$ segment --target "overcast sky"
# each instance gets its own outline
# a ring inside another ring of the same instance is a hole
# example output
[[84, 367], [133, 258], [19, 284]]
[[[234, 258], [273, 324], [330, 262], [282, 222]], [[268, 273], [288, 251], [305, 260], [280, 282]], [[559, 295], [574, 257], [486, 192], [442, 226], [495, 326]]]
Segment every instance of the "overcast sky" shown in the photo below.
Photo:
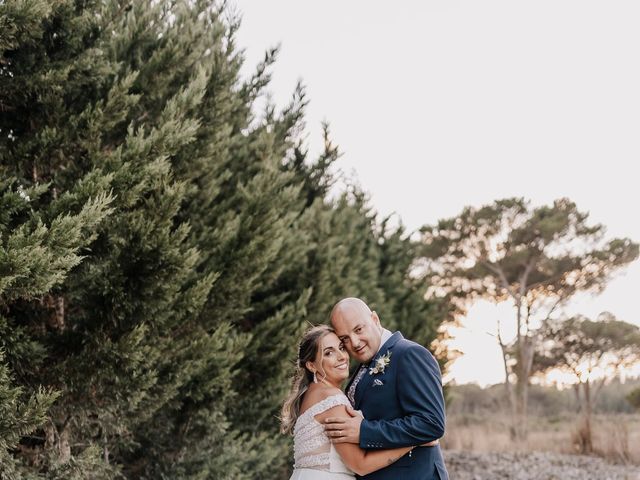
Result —
[[[640, 1], [458, 1], [454, 0], [382, 2], [370, 1], [235, 0], [235, 5], [244, 18], [238, 36], [239, 46], [245, 49], [246, 73], [250, 72], [270, 46], [282, 45], [269, 88], [277, 105], [286, 105], [298, 80], [305, 84], [310, 101], [306, 122], [311, 152], [319, 152], [322, 120], [330, 121], [333, 138], [343, 152], [338, 167], [370, 192], [372, 204], [382, 214], [396, 213], [410, 229], [457, 214], [465, 205], [479, 206], [502, 197], [523, 196], [539, 206], [566, 195], [591, 214], [592, 221], [606, 225], [611, 236], [626, 236], [640, 242], [640, 190], [638, 170], [640, 145]], [[500, 356], [494, 339], [486, 333], [495, 330], [495, 316], [507, 314], [503, 309], [480, 305], [469, 314], [466, 331], [458, 331], [458, 345], [466, 354], [451, 371], [457, 382], [476, 381], [482, 384], [503, 381]], [[638, 302], [640, 290], [640, 261], [635, 263], [609, 285], [605, 293], [596, 298], [582, 297], [573, 302], [569, 311], [594, 316], [606, 309], [624, 320], [640, 325]]]

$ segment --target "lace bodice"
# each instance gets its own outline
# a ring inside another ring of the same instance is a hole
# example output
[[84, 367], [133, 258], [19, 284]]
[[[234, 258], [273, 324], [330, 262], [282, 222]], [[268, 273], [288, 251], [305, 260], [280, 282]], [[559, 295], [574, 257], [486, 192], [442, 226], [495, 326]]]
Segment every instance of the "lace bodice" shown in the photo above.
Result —
[[344, 464], [335, 450], [324, 430], [323, 426], [314, 417], [327, 410], [339, 405], [350, 406], [350, 402], [343, 393], [330, 396], [308, 408], [303, 414], [299, 416], [294, 427], [294, 468], [311, 468], [336, 473], [352, 473]]

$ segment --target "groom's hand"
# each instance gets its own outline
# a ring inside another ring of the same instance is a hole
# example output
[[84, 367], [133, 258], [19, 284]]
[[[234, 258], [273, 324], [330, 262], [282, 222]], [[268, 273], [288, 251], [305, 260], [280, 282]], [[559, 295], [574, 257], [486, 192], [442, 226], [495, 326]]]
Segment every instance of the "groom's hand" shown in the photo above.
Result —
[[347, 412], [350, 416], [349, 418], [337, 417], [330, 417], [325, 420], [324, 424], [325, 431], [332, 443], [350, 443], [359, 444], [360, 438], [360, 425], [363, 419], [360, 413], [356, 411], [351, 407], [347, 406]]

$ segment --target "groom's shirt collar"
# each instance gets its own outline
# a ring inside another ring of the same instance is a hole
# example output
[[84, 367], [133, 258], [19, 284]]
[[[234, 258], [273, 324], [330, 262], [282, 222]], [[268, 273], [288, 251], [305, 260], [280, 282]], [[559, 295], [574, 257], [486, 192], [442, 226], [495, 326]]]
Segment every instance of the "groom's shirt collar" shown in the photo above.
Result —
[[383, 330], [380, 345], [377, 353], [379, 353], [385, 343], [391, 338], [392, 334], [388, 329], [383, 328]]

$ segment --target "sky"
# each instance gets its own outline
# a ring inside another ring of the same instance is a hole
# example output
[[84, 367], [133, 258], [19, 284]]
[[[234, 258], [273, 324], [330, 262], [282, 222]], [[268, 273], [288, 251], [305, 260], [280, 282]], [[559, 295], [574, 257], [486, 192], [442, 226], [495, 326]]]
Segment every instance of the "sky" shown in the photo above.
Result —
[[[281, 45], [269, 90], [273, 102], [283, 107], [289, 100], [298, 81], [303, 81], [310, 102], [306, 117], [310, 153], [320, 153], [322, 121], [329, 121], [333, 140], [343, 153], [337, 166], [346, 177], [357, 181], [371, 195], [371, 204], [383, 215], [394, 213], [411, 230], [458, 214], [466, 205], [479, 206], [504, 197], [525, 197], [534, 205], [550, 204], [555, 198], [568, 197], [583, 211], [588, 211], [592, 222], [605, 224], [609, 237], [628, 237], [640, 242], [640, 188], [637, 167], [640, 149], [640, 1], [540, 0], [534, 2], [482, 0], [361, 1], [235, 0], [234, 5], [243, 18], [237, 37], [238, 46], [245, 49], [244, 75], [249, 75], [270, 47]], [[465, 353], [451, 368], [450, 377], [458, 383], [474, 382], [484, 385], [504, 381], [501, 357], [495, 340], [496, 318], [513, 318], [510, 308], [481, 303], [473, 307], [456, 333], [455, 346]], [[580, 295], [566, 308], [569, 314], [580, 313], [595, 318], [600, 311], [610, 311], [622, 320], [640, 325], [637, 299], [640, 283], [640, 264], [638, 260], [614, 279], [600, 296]]]

